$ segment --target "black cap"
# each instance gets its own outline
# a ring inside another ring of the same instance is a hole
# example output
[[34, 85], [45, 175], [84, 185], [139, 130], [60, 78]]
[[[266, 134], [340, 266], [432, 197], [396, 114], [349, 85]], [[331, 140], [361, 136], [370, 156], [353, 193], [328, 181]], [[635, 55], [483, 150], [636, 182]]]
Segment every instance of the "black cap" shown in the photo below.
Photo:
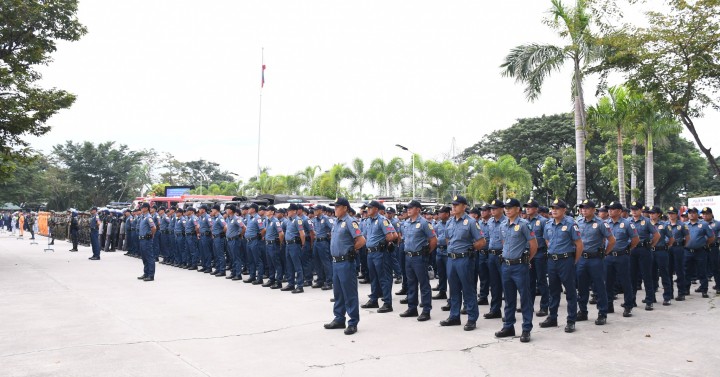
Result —
[[242, 206], [241, 209], [242, 210], [247, 210], [249, 209], [249, 205], [246, 204]]
[[643, 209], [643, 205], [641, 202], [633, 201], [630, 206], [631, 211], [632, 210], [636, 210]]
[[258, 211], [266, 211], [267, 209], [267, 207], [265, 206], [259, 206]]
[[158, 210], [158, 209], [157, 205], [154, 205], [150, 208], [153, 209]]
[[678, 214], [678, 209], [675, 207], [672, 206], [668, 208], [667, 213], [670, 214]]
[[662, 209], [658, 206], [653, 206], [650, 213], [661, 214], [663, 213]]
[[568, 208], [567, 204], [562, 200], [558, 198], [552, 202], [552, 203], [550, 207], [553, 208]]
[[405, 206], [408, 208], [422, 208], [422, 206], [420, 202], [416, 200], [412, 200]]
[[255, 203], [253, 203], [248, 206], [248, 209], [255, 209], [253, 210], [258, 211], [259, 206]]
[[386, 209], [387, 208], [383, 205], [385, 204], [380, 203], [379, 211], [380, 210], [385, 211]]
[[177, 211], [177, 207], [173, 206], [168, 209], [172, 211]]
[[225, 207], [225, 210], [229, 210], [233, 212], [234, 214], [237, 210], [237, 209], [235, 205], [230, 205]]
[[278, 211], [282, 214], [286, 214], [287, 213], [287, 209], [286, 208], [282, 208]]
[[691, 207], [693, 208], [688, 208], [687, 212], [690, 213], [688, 212], [693, 212], [697, 213], [700, 211], [695, 207]]
[[383, 208], [382, 204], [379, 202], [375, 200], [373, 200], [366, 205], [369, 207], [373, 207], [379, 209]]
[[618, 209], [622, 210], [623, 209], [623, 205], [620, 202], [614, 201], [610, 202], [606, 207], [605, 205], [605, 208], [610, 209]]
[[195, 208], [191, 206], [189, 207], [188, 207], [184, 210], [186, 211], [190, 211], [195, 212]]
[[143, 203], [141, 206], [141, 208], [150, 208], [150, 205], [147, 203]]
[[487, 205], [484, 205], [479, 207], [481, 211], [489, 211], [491, 209], [489, 205], [485, 204]]
[[293, 203], [291, 203], [287, 208], [287, 210], [298, 210], [298, 208], [297, 204]]
[[473, 207], [470, 211], [471, 214], [475, 214], [479, 216], [480, 216], [480, 209], [477, 207]]
[[604, 206], [603, 206], [599, 208], [598, 211], [599, 212], [608, 212], [608, 209]]
[[167, 209], [163, 206], [160, 206], [158, 209], [158, 211], [164, 211]]
[[577, 206], [580, 208], [596, 208], [596, 204], [591, 200], [586, 199], [581, 203]]
[[549, 213], [549, 211], [548, 207], [542, 206], [540, 206], [538, 210], [539, 213]]
[[467, 205], [468, 204], [467, 200], [464, 196], [458, 195], [454, 197], [452, 203], [454, 205], [463, 204]]
[[122, 212], [125, 213], [129, 213], [132, 211], [130, 209], [126, 209]]
[[275, 212], [277, 210], [276, 207], [272, 206], [274, 205], [269, 205], [271, 206], [268, 206], [266, 210], [269, 211]]
[[91, 210], [96, 210], [96, 212], [98, 208], [97, 207], [93, 207], [89, 210], [93, 211]]
[[201, 205], [198, 209], [202, 209], [206, 211], [208, 211], [208, 209], [207, 205], [203, 205], [205, 204]]
[[538, 202], [533, 199], [529, 199], [525, 204], [524, 202], [523, 207], [539, 208], [540, 206]]
[[321, 205], [317, 205], [313, 207], [313, 210], [318, 211], [323, 211], [325, 210], [323, 206]]
[[216, 205], [213, 205], [211, 209], [215, 210], [220, 211], [220, 205], [218, 204], [214, 204]]
[[625, 207], [621, 210], [624, 212], [630, 212], [630, 209], [626, 207]]
[[513, 198], [510, 198], [505, 201], [505, 207], [521, 207], [521, 203], [517, 199]]
[[490, 202], [489, 207], [491, 209], [504, 208], [505, 205], [503, 203], [500, 199], [495, 199]]
[[[351, 207], [348, 204], [348, 213], [353, 216], [357, 215], [356, 214], [356, 211]], [[339, 204], [342, 205], [344, 204]]]
[[350, 205], [348, 199], [341, 197], [339, 198], [337, 198], [335, 202], [330, 205], [337, 206], [343, 206], [350, 207]]
[[449, 213], [451, 212], [451, 208], [448, 206], [443, 206], [437, 211], [440, 213]]
[[387, 211], [389, 213], [391, 213], [395, 214], [396, 213], [396, 209], [392, 207], [388, 208]]
[[713, 213], [711, 208], [708, 207], [704, 207], [701, 211], [702, 214], [709, 213], [707, 214], [711, 214]]

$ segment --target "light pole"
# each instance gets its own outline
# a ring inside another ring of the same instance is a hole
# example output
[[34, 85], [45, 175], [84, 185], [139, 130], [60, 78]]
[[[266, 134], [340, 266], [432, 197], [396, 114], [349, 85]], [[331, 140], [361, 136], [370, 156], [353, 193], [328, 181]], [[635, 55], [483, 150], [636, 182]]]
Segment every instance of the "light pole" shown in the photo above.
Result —
[[396, 144], [395, 146], [405, 151], [407, 151], [411, 153], [412, 174], [412, 198], [414, 201], [415, 197], [415, 176], [414, 157], [414, 153], [407, 148], [399, 144]]
[[202, 182], [204, 181], [208, 182], [208, 191], [209, 189], [209, 179], [202, 171], [198, 171], [199, 174], [201, 178], [200, 193], [201, 196], [202, 194], [202, 187], [203, 189]]

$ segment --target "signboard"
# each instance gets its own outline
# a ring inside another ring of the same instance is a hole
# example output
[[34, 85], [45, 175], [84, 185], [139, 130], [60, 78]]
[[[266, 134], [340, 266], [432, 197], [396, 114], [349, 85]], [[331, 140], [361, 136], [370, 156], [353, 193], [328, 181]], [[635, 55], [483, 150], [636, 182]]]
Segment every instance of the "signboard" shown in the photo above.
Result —
[[688, 208], [696, 207], [701, 211], [704, 207], [708, 207], [712, 209], [714, 214], [720, 214], [720, 196], [709, 196], [711, 197], [706, 197], [688, 198]]
[[166, 186], [165, 189], [165, 197], [180, 197], [183, 195], [187, 194], [190, 190], [194, 189], [194, 186]]

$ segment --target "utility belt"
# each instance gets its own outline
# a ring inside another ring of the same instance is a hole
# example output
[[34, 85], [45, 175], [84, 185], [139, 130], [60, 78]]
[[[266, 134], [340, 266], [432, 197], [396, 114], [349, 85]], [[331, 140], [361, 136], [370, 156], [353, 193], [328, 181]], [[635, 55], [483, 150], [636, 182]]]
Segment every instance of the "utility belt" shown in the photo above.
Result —
[[139, 239], [142, 240], [151, 240], [153, 238], [152, 235], [146, 235], [144, 236], [139, 236]]
[[669, 249], [667, 245], [659, 246], [656, 245], [655, 247], [651, 248], [651, 251], [668, 251]]
[[486, 256], [489, 255], [489, 250], [487, 249], [480, 249], [482, 250], [478, 250], [478, 254], [481, 254]]
[[161, 230], [161, 234], [171, 234], [171, 232], [167, 230]]
[[605, 258], [605, 250], [601, 248], [594, 252], [583, 252], [581, 256], [585, 259]]
[[371, 252], [386, 251], [387, 245], [388, 244], [379, 244], [378, 246], [374, 247], [369, 247], [367, 248], [368, 252]]
[[250, 237], [249, 240], [255, 240], [259, 241], [262, 240], [262, 235], [259, 234], [253, 237]]
[[614, 250], [609, 254], [613, 256], [618, 256], [629, 255], [630, 253], [629, 247], [622, 250]]
[[502, 250], [500, 249], [488, 249], [487, 252], [489, 255], [500, 256], [502, 255]]
[[709, 250], [708, 249], [707, 247], [703, 247], [701, 248], [686, 248], [687, 251], [691, 253], [697, 253], [705, 251]]
[[[136, 228], [130, 228], [130, 231], [135, 231], [138, 229]], [[77, 230], [76, 228], [75, 230]]]
[[329, 241], [331, 239], [328, 237], [323, 237], [319, 238], [315, 238], [315, 242]]
[[437, 246], [437, 250], [447, 250], [447, 246], [445, 245], [443, 246]]
[[467, 251], [460, 253], [448, 253], [448, 257], [451, 259], [458, 259], [467, 258], [474, 258], [476, 254], [477, 253], [473, 250], [467, 250]]
[[175, 235], [178, 236], [185, 236], [185, 232], [175, 232]]
[[720, 242], [715, 242], [710, 245], [712, 247], [716, 247], [714, 248], [720, 247]]
[[212, 232], [210, 231], [201, 231], [201, 236], [210, 237], [212, 236]]
[[650, 246], [651, 245], [651, 241], [646, 241], [648, 240], [639, 242], [636, 248], [642, 247], [646, 247], [646, 248]]
[[525, 253], [522, 257], [515, 259], [507, 259], [503, 258], [501, 259], [501, 263], [509, 266], [521, 264], [528, 264], [529, 262], [529, 256]]
[[301, 244], [301, 239], [299, 238], [294, 238], [296, 239], [286, 240], [286, 244], [290, 245], [291, 244]]
[[548, 258], [554, 261], [557, 261], [565, 259], [572, 257], [574, 257], [575, 252], [569, 253], [571, 252], [565, 252], [567, 253], [552, 254], [548, 253]]
[[278, 244], [279, 242], [279, 240], [277, 239], [273, 240], [267, 240], [265, 241], [266, 245], [271, 245]]
[[355, 257], [354, 253], [348, 253], [348, 254], [340, 256], [332, 256], [332, 259], [333, 263], [338, 263], [348, 261], [354, 261]]
[[228, 237], [227, 239], [228, 241], [232, 241], [240, 239], [240, 236], [235, 236], [233, 237]]
[[184, 235], [189, 236], [194, 236], [197, 234], [194, 232], [185, 232]]
[[225, 233], [221, 233], [216, 235], [214, 234], [211, 236], [214, 238], [225, 238], [226, 236], [226, 234]]

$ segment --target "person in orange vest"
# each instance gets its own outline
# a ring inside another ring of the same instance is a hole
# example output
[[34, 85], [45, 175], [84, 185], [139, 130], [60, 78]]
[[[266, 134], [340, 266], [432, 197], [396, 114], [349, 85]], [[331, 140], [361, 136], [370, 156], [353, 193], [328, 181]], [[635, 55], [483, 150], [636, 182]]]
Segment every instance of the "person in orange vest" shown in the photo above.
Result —
[[18, 219], [19, 237], [23, 238], [24, 234], [25, 218], [23, 212], [20, 212], [19, 215]]

